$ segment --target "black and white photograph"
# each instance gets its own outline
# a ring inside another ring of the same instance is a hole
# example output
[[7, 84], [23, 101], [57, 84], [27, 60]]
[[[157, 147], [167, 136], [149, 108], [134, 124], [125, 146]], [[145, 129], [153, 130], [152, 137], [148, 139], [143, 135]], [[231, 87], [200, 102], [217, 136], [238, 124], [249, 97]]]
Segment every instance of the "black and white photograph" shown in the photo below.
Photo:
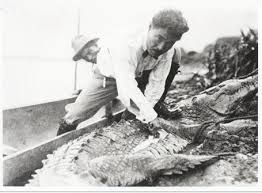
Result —
[[1, 76], [2, 170], [2, 190], [119, 190], [167, 191], [214, 190], [262, 190], [260, 173], [261, 159], [258, 106], [259, 106], [258, 73], [259, 0], [3, 0], [0, 5], [1, 61]]

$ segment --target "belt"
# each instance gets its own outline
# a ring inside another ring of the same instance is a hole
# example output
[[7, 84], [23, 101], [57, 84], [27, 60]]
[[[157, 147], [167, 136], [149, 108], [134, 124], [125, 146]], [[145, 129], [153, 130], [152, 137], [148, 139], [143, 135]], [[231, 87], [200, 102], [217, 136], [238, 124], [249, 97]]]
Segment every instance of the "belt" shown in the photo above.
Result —
[[109, 77], [107, 77], [101, 74], [96, 72], [97, 73], [94, 73], [95, 78], [100, 79], [104, 80], [103, 81], [103, 88], [107, 87], [106, 86], [106, 82], [108, 81], [112, 81], [116, 79], [115, 78]]

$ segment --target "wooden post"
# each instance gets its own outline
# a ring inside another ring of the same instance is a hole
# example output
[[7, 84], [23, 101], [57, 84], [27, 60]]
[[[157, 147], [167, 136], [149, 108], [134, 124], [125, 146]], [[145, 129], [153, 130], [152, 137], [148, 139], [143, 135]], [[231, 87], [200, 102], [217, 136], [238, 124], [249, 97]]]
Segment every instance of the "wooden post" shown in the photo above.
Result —
[[[78, 63], [76, 60], [75, 64], [74, 77], [74, 88], [73, 95], [78, 95], [80, 92], [79, 88], [78, 90], [77, 87], [77, 69]], [[77, 30], [77, 35], [80, 35], [80, 7], [78, 10], [78, 15]]]

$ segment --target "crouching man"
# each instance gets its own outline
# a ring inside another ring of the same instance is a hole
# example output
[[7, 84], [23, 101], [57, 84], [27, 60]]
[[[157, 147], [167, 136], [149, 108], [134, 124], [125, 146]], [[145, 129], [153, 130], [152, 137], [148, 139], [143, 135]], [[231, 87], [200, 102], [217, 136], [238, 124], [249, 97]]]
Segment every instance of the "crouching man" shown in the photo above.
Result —
[[76, 129], [77, 125], [81, 122], [92, 117], [100, 108], [108, 103], [118, 96], [129, 112], [135, 115], [137, 119], [154, 127], [161, 127], [157, 117], [160, 115], [166, 117], [175, 116], [165, 108], [162, 103], [178, 69], [181, 56], [179, 49], [173, 47], [176, 42], [180, 40], [183, 34], [189, 30], [187, 23], [180, 11], [171, 9], [166, 9], [160, 11], [154, 15], [148, 28], [145, 34], [143, 34], [136, 40], [129, 43], [123, 42], [126, 45], [114, 45], [114, 49], [106, 40], [95, 37], [78, 36], [73, 40], [72, 45], [76, 53], [72, 60], [76, 61], [82, 59], [93, 64], [93, 76], [87, 87], [80, 93], [75, 102], [66, 106], [67, 113], [60, 123], [57, 135]]

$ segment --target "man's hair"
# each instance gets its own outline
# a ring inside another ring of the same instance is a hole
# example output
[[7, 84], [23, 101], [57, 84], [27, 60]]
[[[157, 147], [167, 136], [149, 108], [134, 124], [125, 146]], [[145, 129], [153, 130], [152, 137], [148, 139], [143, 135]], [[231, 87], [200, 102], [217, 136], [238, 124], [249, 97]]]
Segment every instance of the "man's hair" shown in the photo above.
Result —
[[151, 24], [153, 28], [167, 28], [169, 33], [173, 36], [174, 36], [179, 39], [178, 40], [182, 37], [183, 33], [187, 32], [189, 29], [186, 19], [183, 17], [181, 12], [177, 10], [173, 9], [164, 9], [160, 11], [153, 16]]

